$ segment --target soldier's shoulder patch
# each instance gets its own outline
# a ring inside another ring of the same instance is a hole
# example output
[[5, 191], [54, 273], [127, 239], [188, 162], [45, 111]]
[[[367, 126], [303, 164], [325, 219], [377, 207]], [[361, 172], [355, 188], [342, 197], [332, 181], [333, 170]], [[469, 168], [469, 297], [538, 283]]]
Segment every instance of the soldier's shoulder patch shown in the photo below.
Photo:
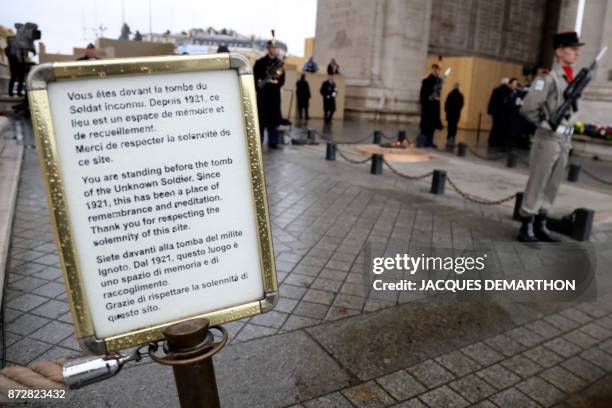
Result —
[[545, 85], [545, 81], [542, 79], [537, 79], [536, 81], [535, 79], [533, 86], [533, 90], [537, 91], [541, 91], [544, 89]]

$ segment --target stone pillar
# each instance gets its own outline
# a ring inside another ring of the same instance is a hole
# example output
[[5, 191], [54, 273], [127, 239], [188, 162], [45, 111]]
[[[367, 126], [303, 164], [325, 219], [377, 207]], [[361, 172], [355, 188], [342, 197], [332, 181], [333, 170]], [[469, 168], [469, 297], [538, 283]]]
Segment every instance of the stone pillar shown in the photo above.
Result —
[[427, 56], [431, 10], [431, 2], [427, 0], [318, 0], [315, 54], [315, 60], [324, 68], [331, 58], [335, 58], [340, 66], [340, 73], [346, 77], [347, 90], [345, 111], [347, 115], [369, 118], [378, 117], [382, 119], [400, 120], [404, 121], [414, 119], [419, 112], [418, 95]]
[[608, 86], [612, 85], [612, 0], [607, 0], [605, 3], [605, 12], [602, 18], [603, 25], [600, 29], [601, 31], [599, 49], [604, 46], [608, 46], [608, 51], [604, 58], [596, 75], [596, 80], [602, 82], [607, 82]]
[[[573, 31], [575, 27], [576, 18], [578, 7], [579, 0], [561, 0], [560, 12], [558, 26], [558, 32], [569, 31]], [[552, 40], [550, 43], [552, 47]]]
[[[580, 61], [577, 68], [585, 66], [591, 63], [601, 48], [606, 45], [610, 48], [597, 70], [594, 79], [585, 91], [582, 99], [579, 103], [579, 118], [584, 121], [606, 125], [612, 124], [612, 119], [610, 115], [612, 108], [612, 40], [612, 0], [586, 0], [585, 5], [581, 36], [586, 45], [582, 47]], [[559, 31], [568, 31], [574, 29], [578, 0], [563, 0], [559, 22]]]

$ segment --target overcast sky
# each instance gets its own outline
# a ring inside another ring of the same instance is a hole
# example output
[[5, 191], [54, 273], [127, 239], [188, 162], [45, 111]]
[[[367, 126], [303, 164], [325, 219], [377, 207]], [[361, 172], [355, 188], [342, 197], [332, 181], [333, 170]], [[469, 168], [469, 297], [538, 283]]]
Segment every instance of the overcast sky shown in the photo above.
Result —
[[160, 33], [168, 29], [175, 33], [195, 27], [204, 28], [211, 26], [218, 28], [231, 28], [242, 34], [269, 37], [270, 29], [274, 28], [278, 39], [287, 43], [290, 54], [303, 55], [304, 38], [313, 37], [315, 33], [316, 9], [316, 0], [0, 0], [0, 25], [13, 27], [14, 22], [33, 22], [38, 24], [42, 32], [42, 39], [49, 52], [71, 53], [73, 46], [80, 46], [97, 38], [94, 30], [102, 25], [108, 29], [103, 33], [105, 37], [115, 38], [119, 36], [122, 23], [122, 4], [124, 4], [125, 18], [132, 31], [140, 30], [143, 34], [149, 32], [149, 5], [151, 3], [152, 31]]

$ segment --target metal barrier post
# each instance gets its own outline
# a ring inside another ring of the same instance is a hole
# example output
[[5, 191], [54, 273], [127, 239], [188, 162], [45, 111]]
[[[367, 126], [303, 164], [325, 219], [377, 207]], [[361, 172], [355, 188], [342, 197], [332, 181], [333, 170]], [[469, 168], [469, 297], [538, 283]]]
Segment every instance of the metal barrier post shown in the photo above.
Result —
[[569, 164], [569, 169], [567, 179], [567, 181], [573, 182], [577, 182], [579, 178], [581, 167], [579, 164], [575, 164], [571, 163], [573, 164]]
[[379, 154], [374, 154], [372, 155], [371, 164], [371, 174], [378, 175], [382, 174], [383, 172], [383, 155]]
[[513, 213], [513, 220], [520, 220], [521, 216], [520, 213], [520, 209], [522, 205], [524, 194], [523, 192], [517, 192], [515, 202]]
[[336, 159], [336, 144], [332, 143], [327, 143], [326, 148], [326, 160], [333, 161], [337, 160]]
[[373, 144], [380, 144], [382, 141], [382, 131], [378, 130], [375, 130], [373, 136]]
[[370, 169], [370, 173], [373, 174], [382, 174], [383, 155], [381, 154], [373, 154], [372, 157], [372, 166]]
[[510, 151], [509, 149], [507, 160], [507, 167], [512, 168], [516, 167], [518, 159], [518, 155], [516, 151], [512, 149]]
[[571, 236], [578, 241], [588, 241], [591, 235], [592, 227], [594, 216], [594, 211], [590, 209], [583, 208], [579, 208], [575, 210], [574, 217], [574, 222], [572, 228]]
[[478, 147], [480, 139], [481, 124], [482, 118], [482, 114], [480, 111], [478, 115], [478, 120], [476, 138], [476, 144]]
[[440, 195], [444, 194], [447, 174], [445, 170], [434, 170], [432, 179], [431, 192], [433, 194]]
[[310, 128], [308, 128], [307, 131], [307, 144], [315, 144], [316, 140], [316, 134], [314, 129]]
[[459, 142], [457, 146], [457, 155], [460, 157], [465, 157], [466, 155], [467, 148], [467, 144], [463, 142]]

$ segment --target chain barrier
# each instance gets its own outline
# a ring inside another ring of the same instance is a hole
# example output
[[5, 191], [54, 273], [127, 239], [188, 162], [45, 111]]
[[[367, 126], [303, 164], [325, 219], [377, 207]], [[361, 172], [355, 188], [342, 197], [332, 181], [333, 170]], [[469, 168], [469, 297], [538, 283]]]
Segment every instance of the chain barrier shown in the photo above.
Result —
[[366, 140], [370, 140], [374, 137], [371, 135], [369, 135], [364, 138], [357, 141], [346, 141], [344, 142], [335, 140], [324, 134], [323, 134], [316, 130], [314, 130], [315, 134], [319, 136], [322, 139], [333, 143], [338, 145], [340, 144], [344, 144], [348, 145], [353, 144], [360, 144], [366, 141]]
[[[585, 168], [581, 166], [581, 168], [580, 172], [585, 174], [587, 176], [594, 180], [603, 184], [610, 185], [612, 185], [612, 181], [603, 179], [603, 178], [594, 174]], [[519, 162], [520, 162], [528, 167], [529, 167], [529, 161], [523, 159], [519, 157]], [[570, 165], [568, 164], [565, 169], [568, 169]]]
[[[515, 193], [503, 198], [495, 200], [480, 199], [460, 189], [450, 177], [445, 178], [452, 189], [456, 192], [463, 198], [471, 202], [481, 205], [491, 206], [496, 205], [500, 205], [516, 199], [517, 194]], [[403, 173], [391, 165], [388, 161], [383, 158], [383, 162], [391, 172], [400, 177], [410, 180], [419, 180], [424, 179], [433, 175], [433, 171], [420, 175], [414, 176]], [[370, 138], [370, 135], [368, 137], [358, 142], [341, 143], [335, 142], [337, 153], [346, 161], [353, 164], [363, 164], [371, 160], [371, 157], [361, 160], [354, 160], [346, 156], [338, 147], [339, 144], [357, 144]], [[499, 160], [507, 156], [503, 153], [496, 157], [484, 157], [476, 152], [468, 146], [467, 149], [474, 155], [479, 158], [486, 160]], [[604, 180], [585, 171], [585, 173], [596, 180], [608, 184], [612, 184], [612, 182]], [[518, 160], [529, 167], [529, 162], [519, 157]], [[318, 132], [314, 131], [324, 139], [330, 140]]]
[[289, 134], [290, 137], [296, 137], [303, 136], [308, 134], [308, 129], [302, 128], [296, 128], [298, 129], [293, 129]]
[[381, 130], [380, 134], [381, 132], [381, 136], [383, 139], [390, 140], [397, 140], [397, 136], [389, 136], [385, 135]]
[[502, 153], [497, 156], [491, 156], [493, 157], [488, 156], [484, 156], [478, 153], [474, 150], [468, 145], [466, 145], [468, 151], [478, 158], [485, 160], [493, 161], [497, 161], [507, 157], [507, 154], [503, 153]]
[[[453, 190], [457, 192], [460, 196], [469, 201], [481, 205], [499, 205], [514, 200], [516, 197], [516, 193], [506, 197], [496, 200], [479, 199], [459, 188], [449, 176], [446, 179]], [[383, 158], [383, 162], [391, 171], [391, 172], [400, 177], [410, 180], [419, 180], [424, 179], [433, 175], [433, 171], [420, 175], [414, 176], [403, 173], [392, 166], [388, 161]], [[353, 164], [363, 164], [371, 160], [371, 157], [361, 160], [354, 160], [348, 157], [336, 146], [337, 153], [346, 161]]]
[[395, 174], [403, 178], [411, 180], [418, 180], [426, 178], [433, 175], [435, 173], [432, 171], [421, 175], [415, 176], [413, 176], [402, 173], [393, 167], [392, 167], [390, 163], [388, 162], [383, 158], [383, 163]]
[[609, 181], [602, 178], [596, 175], [595, 175], [586, 169], [582, 167], [581, 171], [589, 177], [601, 183], [608, 185], [612, 185], [612, 181]]
[[446, 179], [451, 187], [461, 196], [469, 201], [482, 205], [499, 205], [512, 200], [516, 199], [516, 193], [504, 198], [496, 200], [488, 200], [480, 199], [476, 198], [470, 194], [463, 191], [454, 183], [450, 177]]
[[[355, 144], [361, 144], [366, 141], [371, 140], [373, 140], [373, 134], [367, 136], [357, 141], [341, 141], [335, 140], [327, 135], [323, 134], [317, 130], [313, 129], [316, 135], [318, 135], [321, 139], [338, 144], [348, 144], [346, 145]], [[381, 137], [384, 139], [390, 140], [394, 140], [397, 138], [394, 136], [388, 136], [384, 135], [381, 131]]]
[[336, 152], [345, 160], [350, 163], [355, 164], [363, 164], [371, 160], [371, 157], [361, 160], [355, 160], [351, 159], [348, 157], [336, 146]]

